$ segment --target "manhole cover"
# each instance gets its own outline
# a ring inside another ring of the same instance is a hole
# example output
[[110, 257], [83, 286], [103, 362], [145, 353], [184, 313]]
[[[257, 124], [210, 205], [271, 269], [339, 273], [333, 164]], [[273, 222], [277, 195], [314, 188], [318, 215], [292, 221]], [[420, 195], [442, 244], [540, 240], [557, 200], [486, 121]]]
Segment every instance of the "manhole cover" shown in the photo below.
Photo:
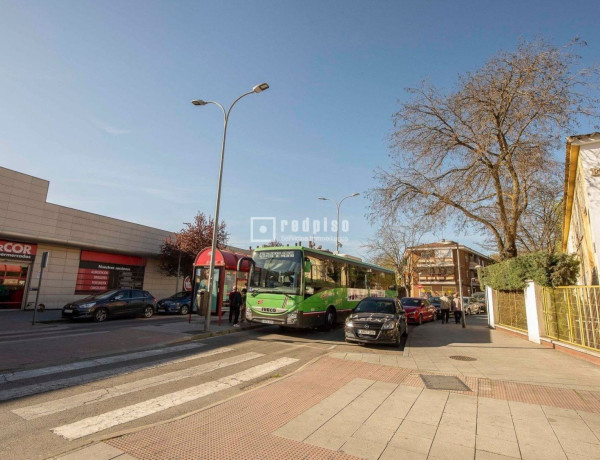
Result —
[[476, 358], [465, 356], [457, 355], [459, 356], [450, 356], [450, 360], [451, 359], [462, 361], [476, 361]]
[[419, 374], [427, 389], [442, 390], [465, 391], [472, 391], [469, 387], [464, 384], [464, 382], [455, 376], [427, 375]]

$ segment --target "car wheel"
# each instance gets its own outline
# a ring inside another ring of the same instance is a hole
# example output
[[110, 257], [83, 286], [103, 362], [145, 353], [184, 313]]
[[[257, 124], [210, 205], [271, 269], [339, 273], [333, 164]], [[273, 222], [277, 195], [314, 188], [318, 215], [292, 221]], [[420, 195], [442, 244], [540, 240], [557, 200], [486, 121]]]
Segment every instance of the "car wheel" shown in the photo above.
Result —
[[405, 337], [409, 336], [408, 335], [408, 324], [405, 320], [404, 325], [404, 331], [402, 335]]
[[394, 344], [395, 347], [399, 348], [401, 343], [401, 335], [400, 331], [397, 331], [397, 332]]
[[149, 318], [153, 316], [154, 310], [153, 306], [147, 305], [144, 310], [143, 315], [145, 318]]
[[96, 322], [102, 322], [106, 320], [108, 316], [108, 311], [104, 308], [100, 308], [96, 309], [93, 316], [93, 320]]
[[323, 326], [324, 331], [329, 331], [334, 325], [336, 321], [336, 313], [335, 308], [331, 307], [329, 307], [326, 312], [325, 317], [325, 322]]
[[189, 313], [189, 306], [187, 305], [183, 305], [180, 310], [181, 315], [185, 315]]
[[424, 316], [420, 315], [419, 314], [418, 325], [422, 325], [423, 321], [423, 317]]

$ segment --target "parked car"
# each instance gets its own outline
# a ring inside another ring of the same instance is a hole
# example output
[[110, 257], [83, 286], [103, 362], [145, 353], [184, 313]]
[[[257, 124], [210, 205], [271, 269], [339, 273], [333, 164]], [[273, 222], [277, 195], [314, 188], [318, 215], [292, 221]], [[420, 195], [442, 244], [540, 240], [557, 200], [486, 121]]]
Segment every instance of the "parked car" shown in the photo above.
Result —
[[97, 322], [102, 322], [109, 318], [121, 316], [142, 316], [149, 318], [153, 316], [156, 299], [147, 291], [135, 289], [115, 289], [92, 295], [83, 299], [72, 302], [64, 306], [62, 310], [62, 317], [70, 319], [92, 319]]
[[159, 300], [156, 305], [156, 313], [177, 313], [183, 315], [189, 314], [192, 299], [192, 295], [191, 291], [183, 291], [175, 294], [169, 297]]
[[441, 302], [440, 297], [434, 296], [436, 297], [431, 297], [428, 299], [431, 304], [435, 307], [436, 311], [436, 319], [441, 318]]
[[425, 321], [434, 321], [436, 317], [436, 309], [427, 299], [412, 297], [405, 297], [401, 299], [401, 304], [405, 310], [408, 322], [421, 324]]
[[473, 294], [471, 298], [471, 302], [476, 301], [479, 305], [479, 312], [482, 313], [486, 313], [486, 309], [485, 294], [484, 292], [477, 292]]
[[463, 304], [465, 311], [465, 315], [478, 314], [480, 311], [480, 304], [476, 301], [475, 301], [470, 297], [463, 297]]
[[405, 336], [408, 334], [407, 327], [407, 321], [404, 309], [397, 298], [369, 297], [360, 301], [345, 322], [345, 338], [346, 342], [363, 344], [370, 343], [385, 343], [389, 344], [400, 345], [401, 336]]

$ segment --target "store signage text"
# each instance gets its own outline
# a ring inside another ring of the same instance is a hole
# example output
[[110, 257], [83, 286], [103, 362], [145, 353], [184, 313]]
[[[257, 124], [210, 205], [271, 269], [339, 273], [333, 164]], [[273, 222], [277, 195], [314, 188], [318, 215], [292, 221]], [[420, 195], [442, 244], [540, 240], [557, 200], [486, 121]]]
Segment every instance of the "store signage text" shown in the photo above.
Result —
[[0, 257], [32, 261], [36, 254], [37, 249], [37, 245], [34, 244], [4, 241], [0, 240]]

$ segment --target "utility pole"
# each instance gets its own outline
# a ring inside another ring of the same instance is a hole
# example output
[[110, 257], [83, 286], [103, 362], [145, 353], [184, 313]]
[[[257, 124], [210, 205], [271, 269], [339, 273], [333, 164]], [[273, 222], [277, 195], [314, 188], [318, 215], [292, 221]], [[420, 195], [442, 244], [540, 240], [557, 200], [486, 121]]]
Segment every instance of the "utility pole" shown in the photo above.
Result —
[[461, 324], [464, 329], [466, 327], [465, 316], [465, 307], [463, 303], [462, 282], [460, 262], [460, 253], [459, 244], [457, 241], [456, 245], [457, 257], [457, 263], [458, 279], [459, 287], [458, 291], [462, 314], [461, 317]]

